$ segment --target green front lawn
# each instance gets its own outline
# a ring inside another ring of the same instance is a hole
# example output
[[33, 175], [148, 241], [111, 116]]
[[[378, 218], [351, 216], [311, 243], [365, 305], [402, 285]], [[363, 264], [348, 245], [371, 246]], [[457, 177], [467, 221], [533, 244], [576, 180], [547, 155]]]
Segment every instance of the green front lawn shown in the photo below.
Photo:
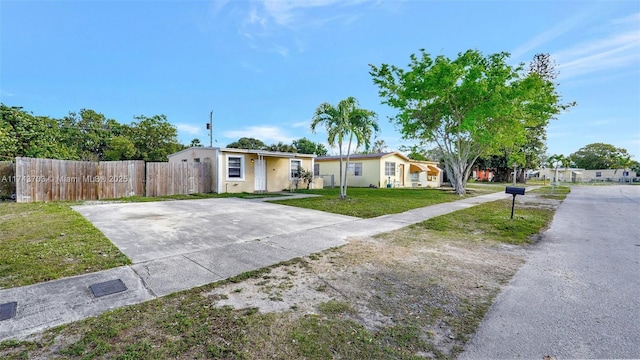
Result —
[[103, 234], [81, 215], [70, 208], [70, 203], [8, 203], [0, 203], [0, 285], [0, 289], [28, 285], [79, 274], [94, 272], [132, 263], [129, 259], [116, 248]]
[[[444, 189], [382, 188], [348, 188], [347, 193], [347, 199], [339, 200], [339, 188], [317, 190], [300, 190], [296, 192], [320, 195], [320, 197], [272, 201], [274, 203], [324, 211], [339, 214], [363, 218], [370, 218], [384, 215], [404, 212], [413, 209], [445, 202], [460, 200], [460, 196], [455, 194], [451, 189]], [[476, 196], [498, 191], [493, 188], [486, 189], [471, 187], [466, 196]]]

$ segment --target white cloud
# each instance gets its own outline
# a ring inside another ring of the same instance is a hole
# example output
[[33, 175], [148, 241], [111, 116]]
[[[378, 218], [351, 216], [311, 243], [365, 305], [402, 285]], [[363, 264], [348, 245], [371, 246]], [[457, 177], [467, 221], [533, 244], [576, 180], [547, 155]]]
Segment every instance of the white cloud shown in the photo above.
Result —
[[311, 123], [311, 121], [309, 120], [306, 120], [302, 121], [296, 122], [292, 124], [291, 123], [291, 127], [296, 128], [309, 128]]
[[279, 142], [290, 143], [298, 138], [288, 135], [285, 130], [275, 126], [252, 126], [239, 130], [224, 131], [222, 136], [232, 139], [238, 139], [243, 137], [256, 138], [268, 144], [274, 142]]
[[204, 130], [200, 127], [195, 126], [188, 124], [183, 123], [180, 123], [176, 124], [176, 127], [179, 131], [184, 132], [188, 134], [195, 135], [202, 134], [200, 133]]
[[586, 41], [568, 49], [559, 52], [552, 55], [559, 63], [560, 78], [565, 79], [601, 71], [623, 70], [626, 67], [631, 65], [637, 68], [640, 63], [640, 32], [635, 24], [635, 29], [623, 29], [616, 32], [612, 33], [604, 38]]
[[527, 55], [532, 51], [541, 47], [541, 45], [545, 44], [576, 28], [581, 23], [582, 23], [590, 12], [588, 11], [584, 11], [569, 18], [550, 29], [534, 37], [534, 38], [523, 44], [511, 52], [511, 58], [515, 60], [520, 60], [521, 57]]
[[284, 57], [287, 57], [289, 53], [289, 49], [283, 46], [277, 45], [276, 45], [269, 51], [276, 53], [277, 53]]
[[609, 25], [610, 33], [602, 38], [588, 40], [551, 55], [559, 62], [558, 70], [562, 79], [567, 79], [597, 72], [606, 71], [613, 76], [615, 71], [632, 67], [637, 70], [640, 63], [640, 33], [637, 27], [637, 22], [640, 18], [640, 13], [614, 20]]

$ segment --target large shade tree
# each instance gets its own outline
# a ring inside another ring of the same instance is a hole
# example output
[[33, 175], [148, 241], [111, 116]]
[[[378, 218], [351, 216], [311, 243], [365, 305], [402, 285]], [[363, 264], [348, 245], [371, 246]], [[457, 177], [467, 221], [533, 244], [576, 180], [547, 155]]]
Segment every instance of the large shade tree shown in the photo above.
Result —
[[[356, 149], [361, 146], [368, 150], [373, 135], [379, 131], [376, 114], [372, 111], [364, 109], [358, 107], [358, 101], [352, 96], [340, 101], [336, 106], [329, 103], [323, 103], [316, 109], [312, 119], [311, 130], [314, 134], [318, 126], [324, 126], [327, 133], [329, 146], [338, 146], [340, 167], [339, 172], [340, 198], [344, 200], [347, 196], [347, 170], [352, 144], [354, 140]], [[343, 153], [345, 144], [346, 146], [346, 154]]]
[[399, 126], [404, 138], [418, 141], [424, 144], [435, 143], [444, 161], [444, 166], [457, 194], [463, 195], [466, 191], [466, 183], [475, 161], [479, 156], [494, 153], [501, 149], [512, 148], [526, 141], [527, 128], [544, 125], [564, 108], [554, 84], [540, 76], [537, 72], [524, 72], [522, 64], [516, 67], [507, 64], [509, 54], [503, 52], [485, 56], [477, 50], [468, 50], [452, 60], [442, 55], [433, 57], [421, 50], [419, 55], [412, 54], [407, 70], [393, 65], [370, 66], [374, 84], [378, 86], [382, 102], [400, 111], [393, 119]]
[[305, 137], [297, 140], [292, 141], [292, 146], [296, 148], [296, 152], [304, 154], [314, 154], [320, 156], [327, 155], [327, 150], [324, 145], [320, 143], [316, 143], [310, 140]]
[[620, 159], [622, 158], [629, 157], [626, 149], [622, 148], [618, 148], [613, 145], [604, 143], [592, 143], [585, 146], [570, 155], [571, 160], [575, 163], [577, 168], [583, 168], [587, 170], [602, 169], [613, 169], [619, 166]]
[[237, 141], [231, 143], [226, 146], [228, 148], [235, 148], [253, 150], [266, 150], [268, 147], [264, 142], [258, 139], [246, 137], [242, 137]]

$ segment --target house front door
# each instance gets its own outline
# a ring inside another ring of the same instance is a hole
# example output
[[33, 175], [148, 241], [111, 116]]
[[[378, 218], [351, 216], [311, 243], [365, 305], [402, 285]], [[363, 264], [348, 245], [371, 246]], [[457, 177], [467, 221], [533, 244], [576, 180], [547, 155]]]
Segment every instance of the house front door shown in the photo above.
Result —
[[404, 164], [400, 164], [399, 167], [399, 179], [400, 187], [404, 187], [405, 185], [405, 179]]
[[262, 192], [266, 191], [266, 160], [261, 156], [254, 162], [254, 172], [255, 176], [254, 183], [254, 192]]

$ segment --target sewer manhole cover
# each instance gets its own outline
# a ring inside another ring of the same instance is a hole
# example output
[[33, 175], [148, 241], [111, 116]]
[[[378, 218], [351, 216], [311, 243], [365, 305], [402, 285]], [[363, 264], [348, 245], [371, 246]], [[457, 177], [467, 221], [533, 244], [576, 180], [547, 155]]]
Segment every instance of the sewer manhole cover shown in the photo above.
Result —
[[94, 297], [99, 297], [116, 293], [121, 292], [127, 290], [127, 288], [120, 278], [115, 280], [112, 280], [100, 283], [94, 284], [89, 286], [93, 293]]
[[14, 317], [16, 313], [17, 303], [18, 302], [10, 302], [8, 303], [0, 304], [0, 321], [6, 320]]

